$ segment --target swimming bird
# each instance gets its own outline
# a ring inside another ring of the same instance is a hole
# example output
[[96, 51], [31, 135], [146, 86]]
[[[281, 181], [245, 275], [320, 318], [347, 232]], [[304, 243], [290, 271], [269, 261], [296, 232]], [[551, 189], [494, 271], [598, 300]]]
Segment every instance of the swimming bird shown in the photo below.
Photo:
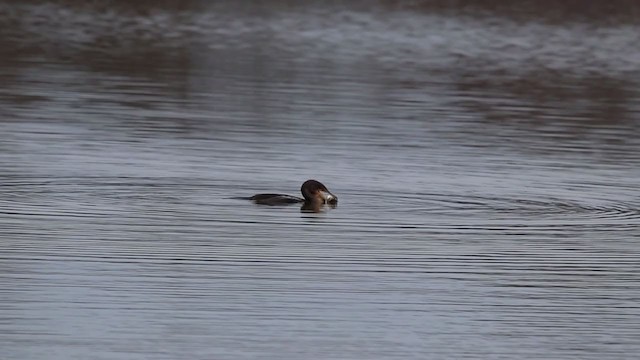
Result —
[[316, 180], [306, 180], [301, 187], [301, 192], [304, 198], [289, 195], [265, 193], [266, 194], [257, 194], [248, 198], [257, 204], [274, 206], [277, 205], [283, 205], [297, 203], [304, 203], [302, 208], [314, 209], [323, 204], [327, 204], [335, 206], [337, 204], [338, 198], [329, 191], [326, 186]]

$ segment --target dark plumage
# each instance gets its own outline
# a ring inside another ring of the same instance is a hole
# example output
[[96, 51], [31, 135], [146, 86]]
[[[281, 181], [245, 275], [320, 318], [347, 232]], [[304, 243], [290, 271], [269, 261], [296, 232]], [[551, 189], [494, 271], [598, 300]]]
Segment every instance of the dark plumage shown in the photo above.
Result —
[[304, 198], [287, 195], [266, 193], [268, 194], [257, 194], [248, 198], [258, 204], [267, 205], [283, 205], [295, 203], [305, 203], [305, 205], [336, 204], [338, 199], [321, 183], [315, 180], [306, 180], [301, 187], [301, 192]]

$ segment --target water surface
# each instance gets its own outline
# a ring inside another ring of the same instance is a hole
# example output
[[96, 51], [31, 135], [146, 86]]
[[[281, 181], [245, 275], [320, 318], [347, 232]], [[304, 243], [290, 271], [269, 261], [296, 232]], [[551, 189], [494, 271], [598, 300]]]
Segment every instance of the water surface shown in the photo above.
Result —
[[[630, 359], [640, 352], [640, 253], [637, 242], [640, 237], [640, 158], [637, 6], [612, 8], [602, 1], [580, 9], [523, 1], [521, 9], [483, 1], [459, 8], [434, 1], [304, 5], [279, 2], [249, 8], [228, 2], [168, 4], [114, 2], [110, 6], [63, 2], [6, 2], [0, 6], [0, 42], [9, 54], [0, 59], [0, 180], [0, 343], [4, 359], [302, 359]], [[341, 199], [337, 208], [302, 213], [299, 206], [263, 207], [236, 198], [264, 191], [298, 195], [301, 182], [312, 177], [321, 181]]]

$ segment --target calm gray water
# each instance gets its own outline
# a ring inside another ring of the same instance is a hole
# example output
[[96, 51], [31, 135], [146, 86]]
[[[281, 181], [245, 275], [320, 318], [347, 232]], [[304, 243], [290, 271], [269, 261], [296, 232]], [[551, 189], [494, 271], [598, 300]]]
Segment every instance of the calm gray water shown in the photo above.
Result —
[[[576, 8], [547, 1], [494, 2], [471, 1], [465, 6], [441, 2], [265, 3], [254, 6], [190, 1], [176, 5], [147, 2], [5, 2], [0, 5], [0, 221], [0, 348], [4, 359], [635, 359], [640, 351], [640, 28], [640, 7], [631, 1], [593, 1]], [[299, 193], [300, 184], [311, 177], [321, 181], [341, 199], [337, 208], [309, 214], [298, 206], [266, 207], [233, 198], [264, 192]]]

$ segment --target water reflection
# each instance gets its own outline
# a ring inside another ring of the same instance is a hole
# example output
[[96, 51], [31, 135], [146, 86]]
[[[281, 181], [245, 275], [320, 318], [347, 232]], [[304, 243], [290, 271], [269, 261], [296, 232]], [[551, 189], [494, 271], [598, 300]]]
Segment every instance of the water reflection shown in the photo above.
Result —
[[[7, 315], [0, 325], [0, 345], [6, 358], [184, 358], [362, 358], [494, 358], [615, 359], [638, 352], [639, 255], [635, 240], [640, 234], [637, 62], [637, 5], [619, 0], [576, 5], [546, 1], [496, 2], [389, 1], [315, 4], [283, 1], [255, 4], [216, 2], [7, 2], [0, 3], [0, 81], [0, 180], [0, 305]], [[258, 207], [245, 196], [277, 189], [296, 189], [308, 178], [322, 179], [340, 199], [340, 205]]]

